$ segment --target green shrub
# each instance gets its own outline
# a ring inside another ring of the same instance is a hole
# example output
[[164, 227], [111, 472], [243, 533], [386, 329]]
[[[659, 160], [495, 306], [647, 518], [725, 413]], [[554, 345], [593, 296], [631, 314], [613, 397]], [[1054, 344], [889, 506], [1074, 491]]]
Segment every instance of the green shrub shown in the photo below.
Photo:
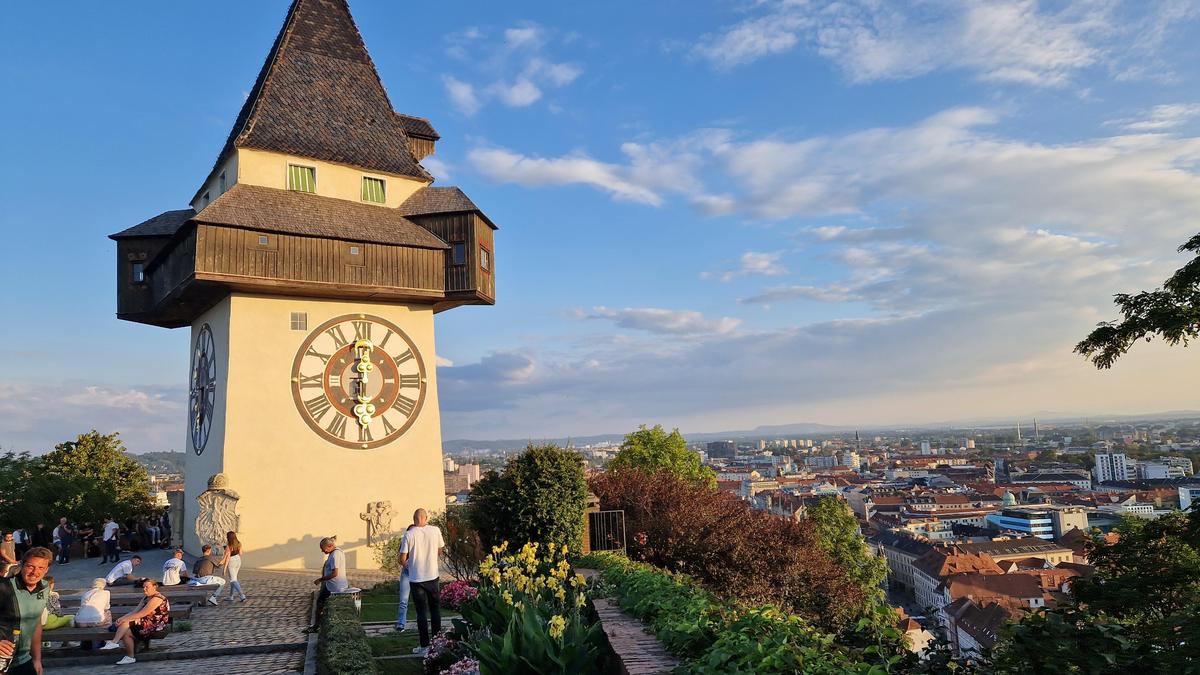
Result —
[[572, 552], [580, 552], [582, 545], [583, 523], [588, 488], [581, 455], [552, 445], [531, 446], [508, 462], [501, 473], [489, 472], [473, 487], [468, 506], [468, 518], [485, 546], [494, 546], [504, 542], [555, 542], [567, 545]]
[[649, 565], [602, 553], [585, 557], [576, 563], [581, 567], [597, 569], [617, 602], [624, 610], [647, 624], [668, 650], [686, 661], [680, 671], [691, 673], [856, 673], [895, 672], [905, 657], [877, 653], [880, 649], [874, 647], [858, 650], [836, 644], [834, 636], [818, 629], [802, 618], [768, 605], [750, 606], [722, 600], [702, 589], [688, 577], [659, 570]]
[[319, 675], [342, 675], [348, 673], [359, 675], [372, 675], [378, 672], [373, 658], [371, 649], [361, 625], [358, 613], [350, 597], [332, 597], [327, 601], [319, 629], [317, 660], [317, 668]]

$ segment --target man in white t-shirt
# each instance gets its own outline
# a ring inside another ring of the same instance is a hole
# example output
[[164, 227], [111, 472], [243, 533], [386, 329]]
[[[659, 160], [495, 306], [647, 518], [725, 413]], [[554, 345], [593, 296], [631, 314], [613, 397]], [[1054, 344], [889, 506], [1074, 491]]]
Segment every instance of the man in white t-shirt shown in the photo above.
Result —
[[413, 650], [417, 654], [425, 654], [430, 643], [430, 618], [434, 635], [441, 630], [439, 578], [440, 574], [440, 557], [445, 545], [440, 528], [428, 524], [428, 512], [424, 509], [418, 509], [414, 514], [415, 527], [408, 530], [401, 544], [399, 564], [408, 568], [411, 597], [416, 609], [420, 647]]
[[109, 562], [115, 563], [119, 561], [119, 525], [110, 517], [105, 517], [102, 535], [102, 559], [99, 564], [103, 565]]
[[177, 585], [189, 581], [186, 565], [183, 560], [183, 553], [182, 549], [175, 549], [173, 557], [164, 562], [163, 568], [162, 585], [167, 586]]
[[142, 563], [142, 558], [138, 555], [134, 555], [131, 559], [117, 563], [110, 571], [106, 577], [106, 581], [109, 586], [124, 585], [132, 585], [139, 581], [133, 574], [133, 570]]

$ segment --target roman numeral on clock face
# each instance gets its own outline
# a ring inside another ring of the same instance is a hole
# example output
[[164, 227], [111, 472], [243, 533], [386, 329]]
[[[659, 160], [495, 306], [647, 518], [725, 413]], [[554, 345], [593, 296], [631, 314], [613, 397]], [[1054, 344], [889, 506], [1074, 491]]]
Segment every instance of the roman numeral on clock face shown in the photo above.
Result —
[[391, 425], [388, 421], [386, 417], [380, 416], [384, 429], [385, 435], [390, 435], [396, 431], [396, 428]]
[[318, 388], [322, 386], [321, 373], [319, 373], [309, 376], [301, 375], [299, 383], [298, 382], [300, 388], [309, 388], [316, 387]]
[[420, 377], [417, 373], [411, 375], [401, 375], [399, 379], [399, 388], [420, 388]]
[[330, 336], [335, 342], [335, 349], [340, 348], [348, 343], [341, 325], [335, 325], [327, 330], [326, 334]]
[[372, 331], [373, 324], [369, 321], [361, 320], [352, 322], [355, 333], [355, 340], [370, 340]]
[[316, 351], [314, 347], [310, 346], [305, 353], [309, 356], [314, 356], [320, 359], [323, 364], [327, 364], [331, 356], [332, 355], [327, 354], [323, 354]]
[[358, 438], [359, 442], [365, 443], [373, 441], [369, 426], [362, 426], [360, 425], [358, 429]]
[[330, 424], [326, 427], [326, 431], [339, 438], [343, 438], [347, 422], [347, 417], [336, 413]]
[[412, 414], [416, 404], [416, 400], [407, 397], [403, 395], [399, 395], [392, 407], [398, 411], [406, 417]]
[[402, 353], [395, 356], [393, 360], [397, 366], [399, 366], [406, 362], [415, 358], [415, 356], [412, 350], [408, 349]]
[[304, 402], [305, 408], [312, 419], [319, 423], [332, 406], [332, 405], [323, 394]]

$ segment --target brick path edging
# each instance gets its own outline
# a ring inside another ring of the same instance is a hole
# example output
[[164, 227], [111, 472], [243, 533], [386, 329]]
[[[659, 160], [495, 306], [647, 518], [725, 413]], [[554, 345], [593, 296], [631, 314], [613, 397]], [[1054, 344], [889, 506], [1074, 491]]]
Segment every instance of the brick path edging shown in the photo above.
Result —
[[[595, 598], [591, 601], [597, 612], [603, 631], [616, 658], [619, 675], [659, 675], [672, 672], [680, 665], [679, 661], [667, 651], [657, 637], [650, 633], [643, 623], [625, 612], [614, 602], [601, 598]], [[577, 569], [579, 573], [590, 579], [599, 575], [595, 569]]]

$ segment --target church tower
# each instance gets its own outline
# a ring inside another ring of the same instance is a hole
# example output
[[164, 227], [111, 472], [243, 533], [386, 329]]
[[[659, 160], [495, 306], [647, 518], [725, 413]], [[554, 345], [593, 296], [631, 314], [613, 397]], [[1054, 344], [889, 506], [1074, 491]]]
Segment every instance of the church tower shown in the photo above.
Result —
[[[319, 539], [336, 534], [352, 568], [376, 567], [368, 540], [400, 530], [416, 507], [440, 510], [444, 503], [433, 315], [467, 304], [495, 304], [494, 224], [459, 188], [437, 186], [418, 162], [434, 152], [439, 136], [428, 120], [395, 112], [344, 0], [295, 0], [222, 149], [186, 209], [167, 211], [110, 237], [117, 242], [118, 318], [168, 328], [190, 326], [189, 391], [184, 538], [187, 551], [197, 554], [205, 532], [236, 521], [248, 566], [286, 568], [320, 566]], [[199, 497], [218, 473], [226, 503], [236, 501], [236, 514], [206, 512], [198, 528]]]

